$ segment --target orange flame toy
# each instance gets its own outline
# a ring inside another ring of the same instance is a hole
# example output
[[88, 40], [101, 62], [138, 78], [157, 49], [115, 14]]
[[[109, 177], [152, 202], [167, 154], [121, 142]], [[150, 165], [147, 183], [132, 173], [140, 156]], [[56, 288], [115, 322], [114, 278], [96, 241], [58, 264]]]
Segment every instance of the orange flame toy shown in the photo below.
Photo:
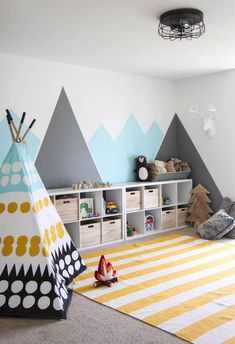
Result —
[[98, 268], [99, 269], [95, 271], [94, 276], [95, 277], [97, 281], [94, 282], [94, 286], [97, 287], [101, 285], [105, 285], [111, 287], [112, 283], [117, 282], [118, 280], [116, 276], [116, 270], [115, 270], [110, 262], [107, 263], [105, 258], [104, 255], [102, 255], [99, 262]]

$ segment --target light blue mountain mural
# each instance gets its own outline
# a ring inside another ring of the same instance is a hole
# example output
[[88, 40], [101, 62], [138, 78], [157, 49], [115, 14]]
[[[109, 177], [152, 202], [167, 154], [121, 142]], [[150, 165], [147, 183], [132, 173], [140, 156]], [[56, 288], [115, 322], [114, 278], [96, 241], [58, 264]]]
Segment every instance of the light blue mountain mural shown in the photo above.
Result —
[[[0, 167], [9, 150], [11, 146], [12, 142], [11, 136], [8, 127], [7, 121], [5, 117], [4, 118], [0, 123]], [[32, 130], [31, 130], [29, 134], [27, 136], [27, 148], [29, 153], [33, 160], [35, 159], [40, 143], [40, 141], [36, 135], [34, 134]], [[18, 127], [20, 120], [20, 119], [11, 109], [10, 112], [17, 127]], [[27, 124], [24, 124], [22, 128], [22, 133], [24, 133], [27, 128]], [[31, 122], [32, 118], [30, 118]], [[26, 119], [27, 121], [27, 116]]]
[[132, 181], [136, 180], [133, 171], [135, 167], [134, 158], [139, 155], [145, 155], [148, 160], [153, 160], [163, 138], [163, 133], [155, 121], [152, 124], [146, 134], [143, 132], [134, 115], [130, 115], [124, 127], [116, 140], [113, 140], [103, 125], [100, 126], [88, 143], [89, 148], [95, 161], [103, 181], [108, 181], [114, 183]]

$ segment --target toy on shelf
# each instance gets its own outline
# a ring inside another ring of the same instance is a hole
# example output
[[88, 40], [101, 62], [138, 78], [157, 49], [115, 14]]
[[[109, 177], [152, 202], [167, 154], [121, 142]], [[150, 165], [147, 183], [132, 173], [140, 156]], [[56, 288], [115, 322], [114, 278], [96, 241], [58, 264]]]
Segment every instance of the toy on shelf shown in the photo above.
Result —
[[126, 226], [127, 233], [127, 237], [133, 236], [137, 234], [137, 232], [135, 228], [136, 227], [134, 227], [127, 223], [127, 228]]
[[168, 197], [164, 197], [163, 199], [163, 203], [164, 205], [168, 205], [172, 204], [172, 202], [170, 198]]
[[149, 182], [157, 181], [161, 181], [175, 179], [184, 179], [188, 177], [191, 171], [188, 163], [177, 158], [172, 158], [166, 161], [159, 160], [155, 160], [151, 162], [147, 162], [146, 156], [141, 155], [135, 158], [136, 167], [134, 172], [136, 173], [136, 179], [139, 181], [151, 181]]
[[148, 180], [149, 172], [148, 174], [147, 160], [145, 156], [141, 155], [135, 158], [136, 164], [136, 168], [134, 172], [136, 173], [137, 179], [137, 180], [142, 181], [146, 181]]
[[150, 231], [154, 230], [154, 217], [151, 215], [149, 214], [145, 216], [145, 231]]
[[112, 201], [107, 201], [105, 205], [106, 214], [111, 214], [118, 213], [119, 209], [117, 205]]
[[112, 184], [109, 182], [101, 182], [85, 181], [81, 181], [78, 183], [72, 184], [72, 189], [75, 190], [91, 189], [102, 188], [108, 187], [112, 187]]
[[94, 217], [93, 208], [93, 198], [83, 198], [85, 199], [80, 199], [80, 218], [83, 219], [92, 218]]
[[154, 181], [157, 177], [159, 172], [156, 169], [155, 163], [153, 162], [148, 163], [146, 157], [142, 155], [139, 156], [135, 158], [135, 162], [136, 166], [134, 171], [136, 174], [136, 179], [139, 181]]
[[103, 285], [110, 287], [112, 286], [112, 284], [118, 281], [118, 278], [116, 277], [117, 271], [115, 270], [110, 262], [106, 262], [104, 255], [101, 255], [100, 262], [99, 260], [98, 270], [95, 271], [94, 276], [96, 280], [94, 283], [94, 286], [97, 287]]

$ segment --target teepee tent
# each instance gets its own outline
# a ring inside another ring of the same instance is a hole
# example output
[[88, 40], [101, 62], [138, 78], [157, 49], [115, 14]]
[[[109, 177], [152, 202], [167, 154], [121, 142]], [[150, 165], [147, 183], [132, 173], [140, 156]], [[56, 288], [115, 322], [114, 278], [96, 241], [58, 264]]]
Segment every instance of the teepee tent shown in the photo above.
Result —
[[[20, 136], [20, 127], [16, 128], [9, 112], [7, 118], [13, 141], [12, 145], [0, 169], [0, 315], [25, 316], [47, 318], [65, 318], [71, 297], [71, 291], [67, 288], [68, 284], [86, 268], [79, 254], [56, 211], [38, 174], [33, 161], [28, 154], [26, 144]], [[24, 120], [25, 113], [23, 114], [21, 124]], [[34, 122], [30, 126], [31, 129]]]

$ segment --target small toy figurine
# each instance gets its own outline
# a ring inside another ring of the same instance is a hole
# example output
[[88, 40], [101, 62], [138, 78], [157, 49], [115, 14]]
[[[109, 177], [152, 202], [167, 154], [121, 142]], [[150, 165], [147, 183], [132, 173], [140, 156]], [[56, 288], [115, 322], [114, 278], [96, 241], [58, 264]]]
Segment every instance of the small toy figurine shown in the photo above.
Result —
[[170, 205], [172, 203], [170, 198], [168, 197], [164, 197], [164, 205]]
[[154, 217], [151, 215], [149, 214], [145, 216], [145, 229], [146, 231], [150, 231], [154, 229]]
[[102, 255], [99, 262], [98, 268], [99, 269], [95, 271], [94, 276], [95, 277], [97, 281], [94, 282], [94, 286], [97, 287], [103, 285], [107, 285], [105, 286], [111, 287], [113, 283], [118, 281], [118, 280], [116, 276], [117, 273], [110, 262], [107, 263], [105, 258], [104, 255]]
[[127, 232], [127, 237], [134, 236], [136, 233], [137, 235], [137, 232], [135, 228], [136, 227], [134, 227], [127, 223], [127, 228], [126, 226]]
[[109, 214], [118, 213], [118, 208], [116, 204], [112, 201], [108, 201], [108, 203], [107, 201], [105, 206], [106, 210], [106, 213]]
[[135, 158], [136, 163], [136, 167], [134, 172], [136, 173], [137, 179], [139, 181], [144, 181], [148, 180], [149, 173], [148, 172], [147, 164], [147, 160], [145, 156], [141, 155]]
[[112, 187], [112, 184], [109, 182], [104, 183], [102, 182], [85, 181], [80, 181], [80, 182], [76, 184], [72, 184], [72, 188], [75, 190], [88, 189], [99, 188]]

